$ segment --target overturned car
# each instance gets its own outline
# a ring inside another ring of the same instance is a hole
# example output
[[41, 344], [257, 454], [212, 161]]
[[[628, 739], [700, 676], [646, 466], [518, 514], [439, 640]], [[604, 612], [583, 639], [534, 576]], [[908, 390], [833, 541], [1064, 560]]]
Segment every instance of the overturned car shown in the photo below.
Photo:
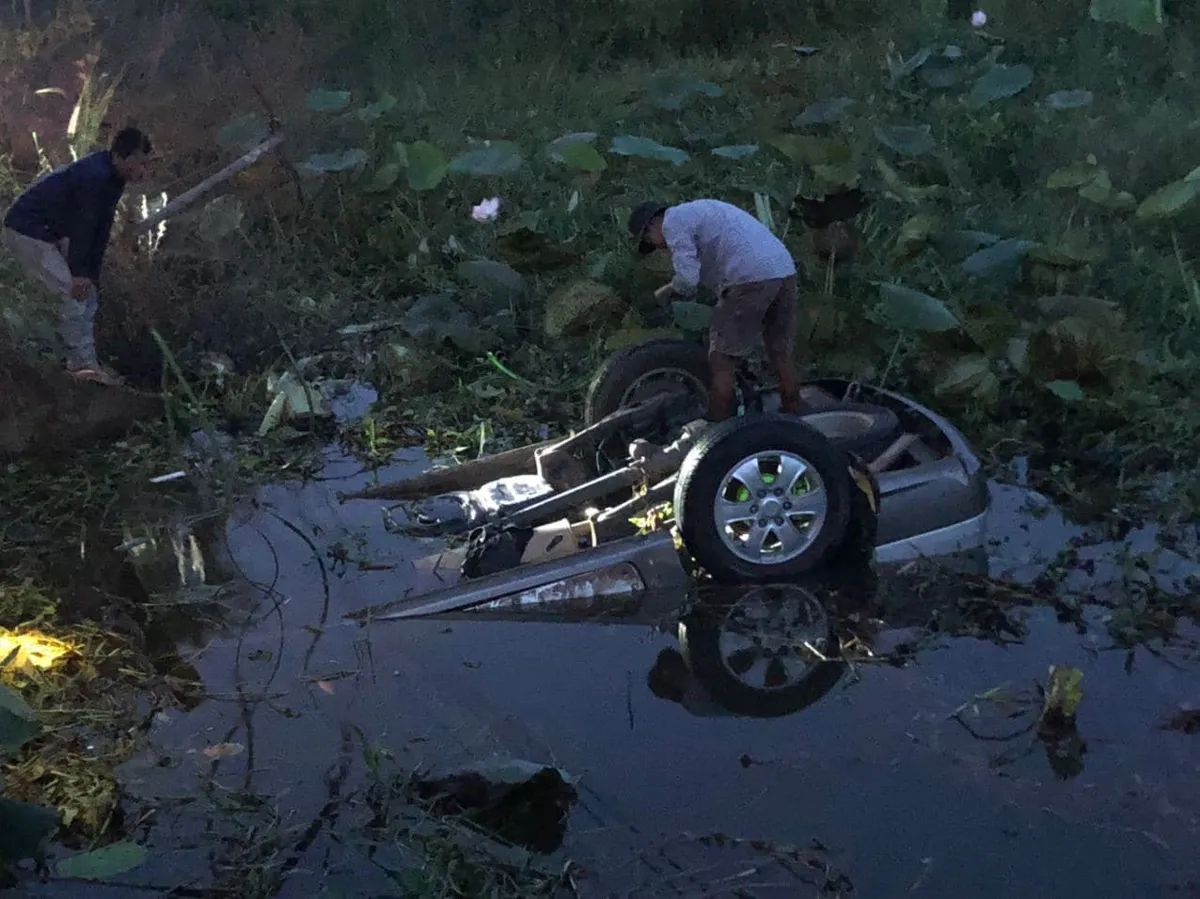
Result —
[[406, 534], [468, 539], [416, 564], [418, 582], [403, 600], [375, 611], [382, 618], [423, 616], [497, 603], [683, 587], [698, 573], [724, 584], [780, 583], [848, 560], [894, 562], [967, 550], [984, 543], [989, 496], [982, 467], [960, 432], [941, 416], [899, 394], [841, 379], [819, 379], [804, 383], [803, 396], [814, 412], [801, 416], [779, 414], [777, 392], [759, 387], [745, 369], [739, 373], [740, 416], [714, 425], [700, 418], [707, 404], [708, 363], [704, 349], [681, 340], [657, 340], [629, 347], [610, 358], [594, 378], [587, 398], [584, 430], [565, 438], [528, 446], [343, 497], [398, 501], [386, 511], [390, 528]]

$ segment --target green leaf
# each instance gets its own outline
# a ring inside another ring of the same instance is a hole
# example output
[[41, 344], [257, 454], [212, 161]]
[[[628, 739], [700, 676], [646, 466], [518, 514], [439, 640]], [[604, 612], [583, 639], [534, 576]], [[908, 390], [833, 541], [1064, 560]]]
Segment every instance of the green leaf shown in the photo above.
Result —
[[1164, 15], [1162, 0], [1091, 0], [1089, 12], [1092, 19], [1098, 22], [1120, 24], [1124, 25], [1140, 33], [1148, 35], [1158, 35], [1163, 31]]
[[147, 850], [141, 845], [131, 841], [120, 841], [90, 852], [80, 853], [62, 860], [55, 867], [55, 873], [60, 877], [101, 880], [110, 878], [127, 872], [143, 865], [148, 856]]
[[40, 726], [36, 712], [27, 704], [21, 695], [0, 682], [0, 754], [14, 752], [20, 748], [37, 734]]
[[921, 213], [907, 219], [902, 226], [896, 239], [893, 254], [895, 259], [901, 261], [911, 259], [918, 255], [927, 245], [932, 234], [936, 232], [941, 226], [941, 221], [938, 216], [928, 213]]
[[1006, 351], [1006, 358], [1015, 371], [1021, 374], [1028, 374], [1029, 368], [1029, 339], [1025, 337], [1015, 337], [1008, 340]]
[[445, 156], [439, 148], [425, 141], [417, 141], [407, 147], [408, 165], [407, 177], [410, 188], [417, 191], [429, 191], [437, 187], [447, 175], [448, 164]]
[[367, 162], [367, 154], [362, 148], [355, 148], [336, 153], [314, 154], [301, 164], [301, 168], [313, 173], [332, 173], [349, 171]]
[[581, 171], [593, 173], [602, 171], [607, 168], [607, 161], [594, 147], [587, 143], [577, 142], [562, 145], [555, 153], [553, 158], [560, 163]]
[[1173, 218], [1194, 202], [1200, 195], [1200, 179], [1194, 180], [1185, 179], [1168, 184], [1151, 194], [1138, 207], [1134, 216], [1141, 220], [1160, 220]]
[[967, 98], [968, 105], [975, 108], [983, 107], [989, 103], [1019, 94], [1031, 85], [1033, 78], [1033, 70], [1028, 66], [1023, 64], [1014, 66], [995, 65], [977, 80]]
[[743, 145], [730, 145], [717, 147], [711, 150], [712, 155], [719, 157], [736, 160], [747, 158], [756, 154], [760, 148], [758, 144], [745, 144]]
[[1062, 90], [1049, 94], [1045, 100], [1046, 107], [1057, 110], [1066, 110], [1084, 108], [1090, 106], [1094, 101], [1094, 94], [1087, 90]]
[[940, 234], [933, 239], [934, 245], [940, 254], [953, 262], [961, 262], [981, 248], [995, 244], [1000, 239], [998, 235], [989, 233], [970, 230], [959, 230]]
[[950, 394], [959, 394], [973, 392], [988, 380], [988, 376], [994, 377], [991, 371], [991, 362], [987, 356], [980, 354], [973, 354], [964, 357], [955, 362], [935, 386], [935, 393], [939, 395]]
[[652, 104], [661, 109], [675, 111], [679, 110], [696, 96], [719, 97], [724, 93], [720, 86], [682, 73], [660, 73], [651, 77], [647, 86], [646, 93]]
[[59, 814], [52, 809], [0, 797], [0, 861], [19, 862], [31, 859], [39, 862], [43, 861], [45, 843], [58, 830]]
[[216, 139], [219, 146], [228, 151], [235, 152], [244, 152], [263, 142], [269, 135], [270, 131], [268, 126], [256, 113], [250, 113], [232, 120], [219, 130]]
[[840, 97], [816, 101], [804, 109], [794, 120], [793, 124], [798, 127], [820, 124], [829, 124], [841, 121], [855, 102], [852, 98]]
[[936, 145], [929, 125], [921, 126], [880, 126], [875, 128], [875, 135], [878, 141], [903, 156], [915, 157], [932, 151]]
[[1046, 188], [1050, 190], [1076, 190], [1099, 180], [1108, 178], [1107, 172], [1094, 163], [1088, 162], [1082, 162], [1058, 169], [1050, 173], [1045, 183]]
[[592, 145], [598, 137], [597, 132], [576, 132], [563, 135], [550, 142], [546, 147], [546, 156], [553, 161], [559, 162], [563, 161], [560, 155], [561, 150], [565, 147], [576, 144]]
[[895, 328], [928, 332], [940, 332], [952, 330], [959, 327], [959, 322], [952, 312], [939, 300], [928, 294], [893, 283], [878, 282], [880, 302], [879, 311], [884, 319]]
[[671, 163], [676, 166], [684, 164], [690, 158], [688, 153], [681, 149], [664, 145], [648, 138], [626, 135], [621, 135], [613, 138], [610, 145], [610, 152], [627, 157], [636, 157]]
[[962, 262], [961, 267], [965, 274], [971, 277], [1007, 276], [1013, 274], [1028, 251], [1037, 244], [1029, 241], [1018, 239], [1005, 239], [973, 253]]
[[507, 177], [515, 174], [525, 165], [520, 149], [515, 143], [508, 141], [491, 141], [486, 145], [465, 152], [455, 157], [450, 163], [448, 169], [450, 173], [486, 177]]
[[1078, 383], [1073, 380], [1054, 380], [1046, 383], [1046, 387], [1053, 393], [1060, 398], [1067, 401], [1082, 401], [1085, 397], [1084, 392]]
[[392, 188], [398, 179], [403, 167], [399, 162], [388, 162], [376, 169], [371, 179], [363, 188], [367, 193], [377, 193], [384, 192]]
[[674, 324], [683, 331], [698, 332], [706, 330], [709, 326], [713, 312], [712, 307], [692, 301], [674, 301], [671, 305]]
[[945, 90], [957, 84], [961, 79], [963, 72], [962, 68], [952, 59], [944, 57], [936, 57], [920, 69], [918, 76], [927, 86], [937, 90]]
[[496, 287], [515, 293], [523, 293], [527, 287], [524, 277], [509, 265], [494, 260], [480, 259], [462, 262], [457, 267], [457, 275], [478, 287]]
[[338, 112], [346, 108], [350, 103], [351, 97], [350, 91], [336, 91], [320, 89], [309, 91], [306, 100], [306, 106], [310, 111], [324, 113]]
[[397, 106], [397, 101], [395, 97], [389, 94], [385, 93], [375, 102], [359, 109], [356, 114], [359, 119], [363, 121], [373, 121], [378, 119]]

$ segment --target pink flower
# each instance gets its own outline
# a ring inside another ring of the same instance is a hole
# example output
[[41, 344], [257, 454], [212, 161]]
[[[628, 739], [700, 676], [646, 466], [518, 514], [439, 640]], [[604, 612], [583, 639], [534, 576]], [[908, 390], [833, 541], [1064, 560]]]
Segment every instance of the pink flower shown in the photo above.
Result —
[[500, 197], [494, 197], [492, 198], [483, 200], [477, 205], [472, 208], [471, 216], [475, 221], [483, 223], [492, 221], [498, 216], [500, 203]]
[[972, 26], [979, 28], [985, 26], [988, 20], [987, 14], [981, 10], [976, 10], [972, 15], [970, 19]]

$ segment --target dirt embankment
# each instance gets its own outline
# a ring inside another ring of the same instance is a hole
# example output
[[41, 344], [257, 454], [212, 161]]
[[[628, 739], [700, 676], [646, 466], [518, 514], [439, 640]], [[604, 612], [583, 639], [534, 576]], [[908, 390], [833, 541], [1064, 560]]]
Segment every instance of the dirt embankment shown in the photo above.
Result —
[[0, 334], [0, 461], [30, 454], [63, 454], [90, 443], [125, 436], [136, 423], [161, 418], [164, 412], [162, 399], [158, 396], [82, 381], [56, 370], [37, 367], [17, 358]]

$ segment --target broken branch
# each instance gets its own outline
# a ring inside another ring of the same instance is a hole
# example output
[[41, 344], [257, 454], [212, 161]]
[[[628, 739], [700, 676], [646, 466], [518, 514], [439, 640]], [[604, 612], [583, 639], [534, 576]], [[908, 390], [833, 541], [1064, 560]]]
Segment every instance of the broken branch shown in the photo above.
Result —
[[134, 224], [135, 233], [143, 233], [155, 227], [162, 222], [181, 213], [201, 197], [217, 186], [255, 163], [264, 155], [276, 148], [283, 140], [283, 134], [276, 134], [252, 149], [223, 169], [178, 196], [166, 204], [162, 209], [145, 219]]

